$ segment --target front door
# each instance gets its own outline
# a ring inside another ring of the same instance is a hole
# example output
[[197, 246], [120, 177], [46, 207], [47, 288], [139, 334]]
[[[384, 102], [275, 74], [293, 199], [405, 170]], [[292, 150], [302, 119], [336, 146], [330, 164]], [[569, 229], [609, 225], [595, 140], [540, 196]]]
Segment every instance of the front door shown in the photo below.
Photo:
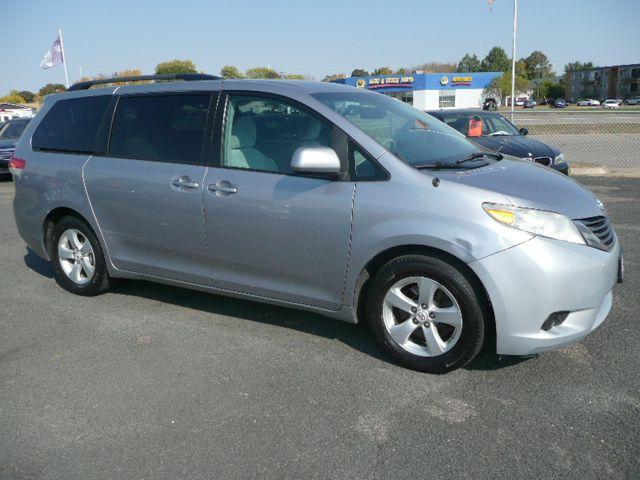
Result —
[[119, 98], [114, 117], [108, 156], [92, 157], [84, 168], [86, 188], [112, 262], [118, 269], [182, 281], [207, 283], [209, 276], [206, 258], [202, 211], [202, 193], [206, 168], [202, 163], [203, 140], [212, 100], [212, 94], [198, 92], [186, 94], [123, 95]]
[[341, 305], [348, 260], [352, 207], [356, 184], [338, 179], [316, 178], [294, 174], [289, 165], [295, 148], [313, 145], [334, 146], [336, 132], [332, 125], [298, 105], [278, 97], [230, 93], [227, 101], [220, 164], [209, 169], [204, 182], [205, 225], [212, 281], [217, 287], [290, 302], [337, 310]]

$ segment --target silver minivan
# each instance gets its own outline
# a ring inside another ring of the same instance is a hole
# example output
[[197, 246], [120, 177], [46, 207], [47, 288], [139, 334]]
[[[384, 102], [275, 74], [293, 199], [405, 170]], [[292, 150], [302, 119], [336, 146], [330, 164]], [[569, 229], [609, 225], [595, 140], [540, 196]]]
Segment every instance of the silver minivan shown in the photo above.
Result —
[[612, 288], [622, 274], [621, 247], [601, 201], [577, 182], [547, 168], [483, 150], [440, 121], [386, 95], [337, 84], [301, 81], [224, 80], [193, 74], [178, 81], [88, 88], [107, 81], [78, 84], [65, 93], [47, 97], [40, 112], [25, 130], [10, 164], [15, 181], [14, 211], [19, 232], [29, 247], [54, 265], [58, 284], [74, 294], [90, 296], [107, 291], [118, 278], [144, 279], [311, 311], [349, 322], [366, 322], [380, 345], [395, 361], [417, 370], [442, 373], [462, 366], [474, 358], [484, 344], [500, 354], [531, 355], [578, 342], [604, 321], [612, 306]]

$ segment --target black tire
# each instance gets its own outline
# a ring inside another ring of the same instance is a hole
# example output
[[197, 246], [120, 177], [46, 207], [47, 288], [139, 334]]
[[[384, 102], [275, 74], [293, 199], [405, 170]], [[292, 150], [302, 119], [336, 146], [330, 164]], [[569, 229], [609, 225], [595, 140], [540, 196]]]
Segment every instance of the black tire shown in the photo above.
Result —
[[[66, 216], [56, 223], [53, 228], [49, 249], [55, 273], [56, 282], [63, 288], [72, 293], [83, 296], [96, 296], [110, 289], [113, 284], [113, 280], [109, 276], [107, 271], [103, 253], [100, 245], [92, 229], [85, 222], [78, 218], [73, 216]], [[90, 243], [95, 260], [95, 271], [87, 283], [83, 285], [80, 285], [71, 280], [64, 271], [61, 265], [58, 250], [58, 245], [61, 235], [69, 229], [74, 229], [80, 232], [85, 239]]]
[[[473, 359], [482, 348], [485, 336], [485, 311], [483, 303], [472, 283], [460, 270], [443, 259], [422, 255], [406, 255], [392, 260], [383, 266], [372, 279], [366, 293], [366, 316], [368, 325], [380, 346], [399, 364], [415, 370], [431, 373], [444, 373], [462, 367]], [[384, 324], [383, 315], [383, 306], [385, 295], [394, 284], [404, 278], [414, 276], [427, 277], [441, 284], [451, 293], [459, 305], [463, 321], [460, 337], [451, 349], [440, 355], [429, 357], [421, 356], [407, 351], [392, 339]]]

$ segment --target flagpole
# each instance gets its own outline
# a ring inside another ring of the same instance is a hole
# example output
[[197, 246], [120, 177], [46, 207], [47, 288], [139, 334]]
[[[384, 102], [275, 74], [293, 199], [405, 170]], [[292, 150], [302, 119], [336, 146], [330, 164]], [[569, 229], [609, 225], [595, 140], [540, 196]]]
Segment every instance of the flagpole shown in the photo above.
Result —
[[512, 68], [511, 91], [511, 103], [510, 118], [511, 122], [513, 122], [514, 109], [515, 101], [515, 77], [516, 55], [516, 45], [517, 23], [517, 0], [514, 0], [514, 8], [513, 31], [512, 56]]
[[62, 29], [59, 28], [59, 32], [60, 44], [63, 62], [63, 64], [65, 75], [65, 79], [67, 90], [69, 87], [69, 81], [67, 69], [67, 58], [64, 50], [64, 46], [62, 33]]

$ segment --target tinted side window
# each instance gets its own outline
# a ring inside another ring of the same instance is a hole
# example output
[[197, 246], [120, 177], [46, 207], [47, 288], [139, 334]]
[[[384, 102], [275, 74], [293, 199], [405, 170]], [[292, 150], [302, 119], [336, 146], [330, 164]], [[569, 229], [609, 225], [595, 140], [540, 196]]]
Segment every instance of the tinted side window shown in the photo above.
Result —
[[178, 94], [176, 95], [158, 95], [124, 96], [119, 99], [114, 118], [109, 149], [109, 156], [180, 163], [200, 163], [202, 152], [204, 135], [209, 110], [210, 94]]
[[33, 149], [70, 152], [77, 153], [95, 153], [99, 140], [98, 136], [106, 132], [99, 133], [99, 128], [102, 122], [110, 100], [111, 95], [103, 95], [62, 100], [54, 104], [38, 126], [32, 138], [32, 145]]
[[222, 165], [227, 167], [274, 172], [286, 174], [292, 173], [291, 162], [294, 151], [302, 146], [321, 146], [332, 147], [333, 126], [328, 122], [307, 112], [295, 104], [277, 98], [231, 94], [227, 106]]

